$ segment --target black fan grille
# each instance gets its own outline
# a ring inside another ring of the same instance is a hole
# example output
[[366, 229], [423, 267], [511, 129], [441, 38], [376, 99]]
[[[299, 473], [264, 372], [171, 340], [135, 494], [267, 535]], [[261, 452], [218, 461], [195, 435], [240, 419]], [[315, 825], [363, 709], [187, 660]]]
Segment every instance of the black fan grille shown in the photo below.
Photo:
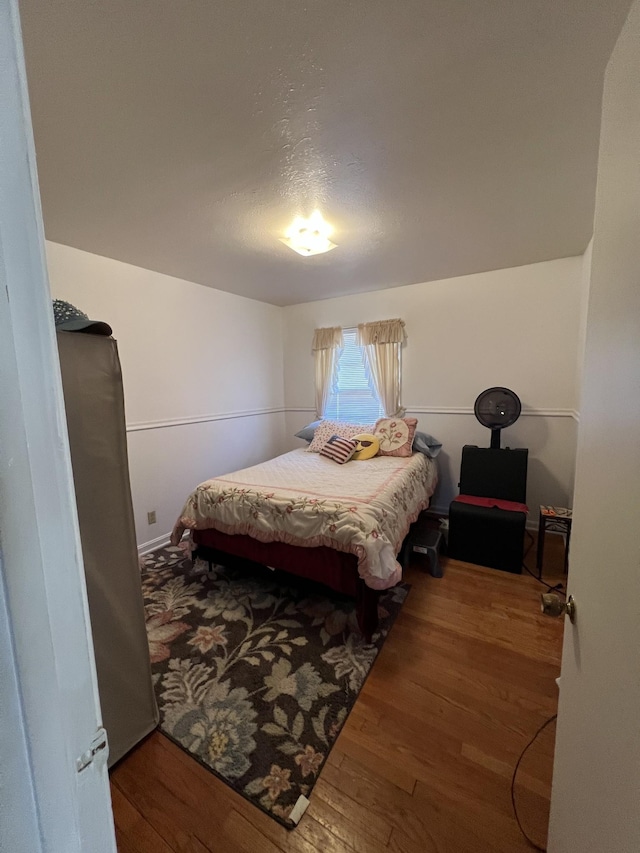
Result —
[[495, 387], [482, 392], [475, 401], [474, 410], [476, 416], [480, 423], [491, 429], [501, 429], [512, 425], [518, 418], [521, 412], [521, 404], [517, 395], [507, 388]]

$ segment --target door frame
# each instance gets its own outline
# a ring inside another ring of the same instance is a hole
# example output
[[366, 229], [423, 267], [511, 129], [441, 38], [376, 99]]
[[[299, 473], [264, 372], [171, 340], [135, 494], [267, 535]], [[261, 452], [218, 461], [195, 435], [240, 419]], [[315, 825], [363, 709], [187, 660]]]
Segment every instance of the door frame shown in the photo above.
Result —
[[[79, 772], [76, 762], [92, 745], [101, 719], [62, 390], [45, 258], [43, 230], [17, 0], [0, 0], [0, 267], [0, 559], [0, 618], [6, 615], [0, 632], [2, 685], [0, 710], [3, 714], [0, 771], [0, 849], [14, 850], [112, 853], [116, 850], [105, 752]], [[16, 775], [1, 783], [11, 767]]]

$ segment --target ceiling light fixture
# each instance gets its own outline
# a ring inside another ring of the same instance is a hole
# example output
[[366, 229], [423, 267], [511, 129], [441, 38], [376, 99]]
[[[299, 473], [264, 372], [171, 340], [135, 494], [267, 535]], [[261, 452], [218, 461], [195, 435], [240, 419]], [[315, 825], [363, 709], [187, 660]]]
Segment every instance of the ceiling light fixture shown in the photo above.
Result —
[[316, 209], [308, 219], [301, 217], [296, 217], [285, 233], [287, 235], [280, 240], [300, 255], [309, 256], [327, 252], [337, 246], [329, 239], [333, 231], [333, 227], [325, 221], [320, 211]]

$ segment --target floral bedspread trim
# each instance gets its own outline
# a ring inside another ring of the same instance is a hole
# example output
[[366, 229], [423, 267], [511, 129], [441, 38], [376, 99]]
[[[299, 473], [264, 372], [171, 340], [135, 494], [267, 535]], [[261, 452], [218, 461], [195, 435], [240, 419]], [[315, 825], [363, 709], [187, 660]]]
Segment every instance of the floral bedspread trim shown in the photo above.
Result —
[[292, 495], [290, 491], [273, 492], [239, 485], [229, 485], [228, 481], [214, 479], [202, 484], [189, 497], [172, 534], [172, 543], [177, 544], [185, 530], [215, 529], [223, 533], [248, 535], [264, 543], [277, 541], [302, 547], [326, 546], [357, 556], [359, 574], [369, 586], [375, 589], [387, 589], [400, 581], [402, 571], [395, 557], [410, 525], [427, 506], [435, 485], [435, 473], [422, 456], [418, 462], [401, 470], [389, 489], [378, 500], [371, 502], [343, 502], [330, 499], [312, 498], [305, 494]]

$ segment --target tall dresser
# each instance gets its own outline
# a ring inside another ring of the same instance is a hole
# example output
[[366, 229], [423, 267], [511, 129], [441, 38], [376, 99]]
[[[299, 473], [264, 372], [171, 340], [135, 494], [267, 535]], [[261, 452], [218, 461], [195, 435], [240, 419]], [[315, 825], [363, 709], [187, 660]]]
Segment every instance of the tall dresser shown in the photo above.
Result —
[[108, 735], [110, 767], [158, 724], [158, 713], [152, 685], [129, 477], [121, 368], [115, 339], [103, 335], [58, 331], [57, 336], [83, 555], [103, 722]]

